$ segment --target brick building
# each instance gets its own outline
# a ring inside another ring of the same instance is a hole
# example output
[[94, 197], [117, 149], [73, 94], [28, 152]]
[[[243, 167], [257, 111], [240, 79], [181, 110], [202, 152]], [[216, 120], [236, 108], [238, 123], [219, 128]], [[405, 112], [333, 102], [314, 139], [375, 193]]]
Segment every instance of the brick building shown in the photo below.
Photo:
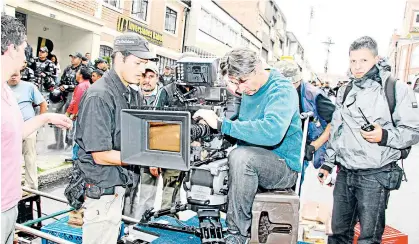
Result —
[[182, 51], [185, 21], [188, 6], [178, 0], [89, 0], [85, 1], [79, 0], [24, 0], [18, 1], [6, 0], [4, 7], [7, 14], [15, 16], [22, 20], [27, 28], [28, 43], [33, 47], [35, 57], [40, 46], [46, 45], [57, 56], [62, 68], [70, 63], [68, 55], [77, 51], [83, 53], [90, 52], [93, 59], [99, 57], [110, 56], [113, 50], [113, 39], [125, 31], [134, 31], [148, 39], [153, 50], [160, 59], [159, 64], [161, 70], [166, 65], [173, 65]]

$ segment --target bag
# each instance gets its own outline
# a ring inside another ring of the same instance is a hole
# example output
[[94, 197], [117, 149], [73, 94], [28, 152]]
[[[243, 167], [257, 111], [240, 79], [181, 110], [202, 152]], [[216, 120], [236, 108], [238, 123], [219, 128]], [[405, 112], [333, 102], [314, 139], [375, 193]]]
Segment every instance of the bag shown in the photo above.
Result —
[[86, 183], [84, 179], [83, 174], [79, 167], [78, 168], [77, 163], [76, 163], [74, 164], [73, 165], [73, 170], [70, 175], [70, 181], [68, 185], [65, 190], [64, 194], [68, 201], [70, 206], [74, 208], [75, 210], [79, 210], [82, 206], [84, 202], [85, 194], [85, 187]]
[[392, 164], [391, 168], [384, 170], [373, 175], [376, 179], [382, 186], [388, 190], [397, 190], [400, 188], [401, 184], [404, 174], [404, 172], [402, 168], [400, 168], [398, 164], [394, 163], [395, 164]]
[[[395, 91], [396, 83], [394, 77], [390, 76], [387, 80], [386, 84], [385, 85], [385, 93], [387, 100], [393, 125], [395, 128], [396, 126], [393, 119], [393, 114], [395, 110], [396, 104], [397, 104]], [[343, 104], [346, 98], [353, 86], [353, 82], [349, 82], [345, 90], [343, 95], [342, 104]], [[411, 147], [409, 147], [404, 149], [400, 149], [401, 153], [401, 155], [400, 159], [402, 159], [402, 160], [407, 158], [411, 150]]]

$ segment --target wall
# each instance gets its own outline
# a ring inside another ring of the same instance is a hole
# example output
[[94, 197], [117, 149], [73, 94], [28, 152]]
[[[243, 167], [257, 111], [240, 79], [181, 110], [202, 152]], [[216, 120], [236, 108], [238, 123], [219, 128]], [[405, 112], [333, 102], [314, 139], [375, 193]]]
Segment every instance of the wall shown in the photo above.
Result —
[[62, 0], [56, 0], [56, 2], [64, 6], [78, 10], [78, 11], [88, 15], [93, 16], [95, 15], [95, 12], [98, 6], [98, 5], [97, 1], [91, 0], [86, 1]]
[[[91, 47], [92, 49], [92, 35], [85, 31], [67, 26], [62, 26], [62, 37], [61, 41], [62, 47], [62, 57], [60, 62], [62, 67], [70, 64], [70, 60], [68, 56], [69, 55], [75, 52], [79, 52], [84, 55], [87, 52], [92, 52]], [[94, 55], [91, 56], [94, 58]]]
[[53, 42], [54, 46], [52, 53], [56, 55], [59, 61], [61, 62], [62, 56], [61, 47], [63, 46], [61, 40], [62, 30], [62, 26], [56, 22], [49, 21], [42, 17], [37, 17], [27, 14], [27, 35], [28, 43], [32, 46], [34, 58], [38, 56], [38, 53], [36, 53], [38, 41], [38, 37], [41, 37], [49, 39]]
[[55, 54], [60, 62], [60, 66], [64, 67], [70, 64], [70, 60], [68, 55], [77, 51], [83, 54], [87, 52], [92, 52], [91, 48], [92, 46], [92, 38], [93, 34], [90, 32], [63, 25], [55, 21], [46, 20], [42, 17], [32, 16], [34, 15], [28, 15], [27, 27], [28, 31], [27, 38], [34, 51], [33, 56], [39, 56], [36, 52], [38, 41], [38, 37], [41, 37], [49, 39], [53, 42], [54, 48], [51, 53]]
[[223, 0], [217, 0], [217, 3], [247, 28], [251, 32], [255, 35], [257, 35], [257, 31], [259, 31], [260, 27], [258, 23], [259, 12], [258, 11], [258, 1], [228, 0], [229, 1]]

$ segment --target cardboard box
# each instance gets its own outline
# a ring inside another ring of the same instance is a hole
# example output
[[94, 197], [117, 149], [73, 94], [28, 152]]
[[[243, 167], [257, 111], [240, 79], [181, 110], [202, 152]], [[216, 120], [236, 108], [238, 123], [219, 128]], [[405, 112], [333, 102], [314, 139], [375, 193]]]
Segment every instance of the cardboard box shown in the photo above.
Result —
[[[393, 228], [387, 225], [386, 224], [385, 228], [381, 244], [408, 244], [408, 236]], [[359, 222], [355, 227], [355, 235], [353, 244], [357, 244], [357, 241], [360, 234], [360, 229]]]

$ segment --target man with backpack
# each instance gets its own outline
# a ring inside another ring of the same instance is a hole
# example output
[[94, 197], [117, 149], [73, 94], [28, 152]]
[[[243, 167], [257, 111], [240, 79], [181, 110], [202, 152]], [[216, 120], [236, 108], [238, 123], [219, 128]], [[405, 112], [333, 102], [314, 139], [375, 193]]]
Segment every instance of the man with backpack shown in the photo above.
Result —
[[383, 67], [378, 57], [377, 43], [371, 37], [361, 37], [352, 43], [349, 50], [350, 61], [351, 81], [338, 91], [336, 107], [331, 124], [331, 133], [327, 150], [325, 162], [319, 170], [319, 179], [322, 183], [327, 179], [334, 165], [339, 165], [340, 169], [336, 180], [334, 192], [334, 206], [332, 216], [332, 229], [333, 235], [329, 237], [328, 244], [343, 243], [352, 243], [354, 235], [354, 226], [359, 218], [361, 232], [357, 243], [381, 243], [382, 236], [385, 228], [385, 211], [388, 203], [390, 190], [397, 190], [400, 186], [404, 173], [397, 163], [399, 159], [406, 158], [410, 147], [419, 142], [419, 109], [415, 96], [405, 83], [395, 81], [387, 67]]

